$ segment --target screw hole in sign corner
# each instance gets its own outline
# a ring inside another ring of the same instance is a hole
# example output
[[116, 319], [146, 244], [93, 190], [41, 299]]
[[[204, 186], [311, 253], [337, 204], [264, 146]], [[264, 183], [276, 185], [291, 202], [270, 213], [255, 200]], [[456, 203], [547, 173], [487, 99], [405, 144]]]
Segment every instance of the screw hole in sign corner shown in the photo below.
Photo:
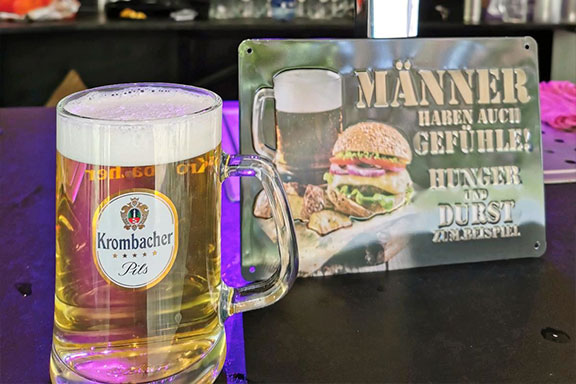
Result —
[[527, 42], [524, 46], [524, 47], [526, 50], [530, 50], [530, 46]]
[[540, 243], [539, 241], [536, 241], [534, 245], [534, 249], [537, 250], [539, 249], [541, 244]]
[[253, 53], [253, 49], [251, 48], [247, 48], [246, 50], [247, 54], [252, 54]]

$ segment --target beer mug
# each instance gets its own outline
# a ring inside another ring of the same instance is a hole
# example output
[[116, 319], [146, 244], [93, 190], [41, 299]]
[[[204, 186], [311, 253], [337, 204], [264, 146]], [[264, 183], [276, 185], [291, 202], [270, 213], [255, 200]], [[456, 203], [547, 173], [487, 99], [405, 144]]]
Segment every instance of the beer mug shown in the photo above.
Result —
[[[179, 383], [212, 382], [221, 370], [226, 350], [223, 322], [229, 315], [269, 305], [284, 296], [297, 275], [297, 249], [293, 226], [282, 184], [272, 164], [257, 156], [227, 155], [221, 151], [222, 100], [210, 91], [194, 87], [159, 83], [106, 86], [76, 93], [60, 101], [57, 110], [57, 167], [55, 320], [50, 370], [52, 383], [127, 383], [172, 382]], [[269, 279], [236, 289], [226, 286], [221, 280], [220, 243], [220, 214], [221, 182], [229, 176], [255, 176], [261, 181], [269, 199], [276, 224], [280, 257], [279, 270]]]
[[[295, 69], [281, 72], [273, 77], [274, 88], [260, 88], [254, 98], [252, 116], [252, 136], [254, 148], [257, 153], [274, 161], [280, 173], [288, 180], [293, 180], [308, 184], [323, 184], [322, 177], [329, 168], [332, 148], [342, 128], [342, 82], [340, 74], [324, 69]], [[276, 149], [266, 145], [264, 137], [264, 122], [265, 101], [275, 99], [275, 109]]]

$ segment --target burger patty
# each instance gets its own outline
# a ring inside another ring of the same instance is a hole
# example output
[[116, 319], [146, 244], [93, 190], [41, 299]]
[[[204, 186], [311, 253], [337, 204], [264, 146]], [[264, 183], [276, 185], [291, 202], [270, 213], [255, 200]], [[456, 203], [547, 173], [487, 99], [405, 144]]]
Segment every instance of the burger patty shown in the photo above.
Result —
[[405, 169], [399, 172], [390, 172], [378, 177], [368, 177], [352, 175], [332, 175], [331, 187], [335, 188], [341, 185], [348, 185], [360, 188], [372, 187], [386, 192], [390, 194], [398, 194], [406, 192], [408, 188], [412, 183], [409, 174]]

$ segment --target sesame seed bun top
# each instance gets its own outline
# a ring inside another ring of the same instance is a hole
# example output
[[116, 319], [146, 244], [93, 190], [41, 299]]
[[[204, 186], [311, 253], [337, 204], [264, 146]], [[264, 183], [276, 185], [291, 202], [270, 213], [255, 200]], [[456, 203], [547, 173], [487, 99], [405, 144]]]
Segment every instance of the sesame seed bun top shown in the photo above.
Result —
[[412, 155], [410, 147], [405, 138], [394, 128], [379, 122], [368, 121], [358, 123], [351, 126], [340, 134], [333, 148], [332, 154], [335, 155], [341, 152], [348, 151], [362, 151], [397, 157], [410, 163], [412, 159]]

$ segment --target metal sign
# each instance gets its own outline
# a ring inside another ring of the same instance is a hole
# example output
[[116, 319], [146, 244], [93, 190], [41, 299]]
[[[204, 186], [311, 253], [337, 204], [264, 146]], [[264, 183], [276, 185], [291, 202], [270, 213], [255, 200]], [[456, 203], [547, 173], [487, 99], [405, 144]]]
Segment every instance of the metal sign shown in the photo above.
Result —
[[[296, 225], [300, 255], [300, 275], [309, 276], [376, 271], [465, 262], [540, 256], [545, 252], [545, 220], [538, 89], [537, 46], [532, 38], [470, 38], [462, 39], [352, 40], [248, 40], [239, 47], [241, 153], [258, 153], [274, 162], [282, 175]], [[244, 276], [249, 280], [267, 278], [277, 259], [276, 235], [267, 202], [255, 183], [242, 182], [242, 252]]]

